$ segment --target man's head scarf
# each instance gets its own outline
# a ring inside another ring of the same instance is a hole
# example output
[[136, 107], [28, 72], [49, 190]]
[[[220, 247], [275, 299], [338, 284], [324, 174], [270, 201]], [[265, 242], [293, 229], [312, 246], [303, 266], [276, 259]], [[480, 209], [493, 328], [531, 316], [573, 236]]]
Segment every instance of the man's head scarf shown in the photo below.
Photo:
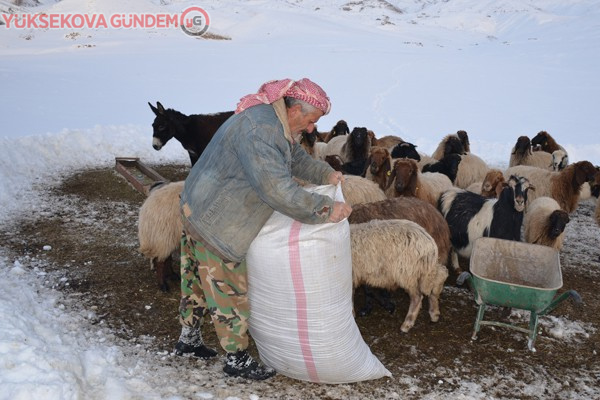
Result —
[[261, 104], [270, 104], [284, 97], [291, 97], [305, 102], [322, 111], [324, 115], [329, 113], [331, 106], [329, 98], [325, 92], [320, 86], [306, 78], [296, 81], [290, 79], [274, 80], [264, 83], [259, 89], [258, 93], [247, 95], [241, 98], [237, 106], [235, 113], [239, 113], [250, 107]]

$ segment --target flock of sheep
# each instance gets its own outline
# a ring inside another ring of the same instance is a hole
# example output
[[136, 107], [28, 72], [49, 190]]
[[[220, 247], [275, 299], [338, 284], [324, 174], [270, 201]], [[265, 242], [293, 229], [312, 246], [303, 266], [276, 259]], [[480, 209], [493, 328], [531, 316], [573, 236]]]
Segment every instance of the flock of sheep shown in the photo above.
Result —
[[[580, 200], [600, 196], [600, 170], [586, 160], [569, 165], [567, 152], [546, 132], [540, 132], [533, 139], [523, 136], [518, 139], [510, 155], [509, 169], [503, 171], [489, 167], [481, 158], [471, 153], [468, 135], [464, 130], [444, 137], [432, 155], [419, 153], [415, 146], [395, 136], [376, 137], [372, 131], [358, 127], [351, 131], [342, 119], [328, 133], [304, 132], [301, 144], [311, 156], [329, 163], [335, 169], [344, 172], [346, 178], [342, 188], [345, 200], [354, 208], [349, 218], [351, 237], [353, 286], [365, 286], [367, 303], [361, 314], [369, 313], [377, 289], [392, 290], [403, 288], [410, 296], [410, 307], [400, 330], [407, 332], [412, 328], [420, 310], [423, 296], [428, 296], [430, 320], [435, 322], [440, 318], [439, 297], [451, 269], [457, 273], [461, 271], [459, 256], [469, 259], [475, 239], [486, 236], [549, 246], [561, 250], [565, 226]], [[161, 289], [166, 290], [166, 276], [171, 253], [177, 250], [182, 227], [179, 215], [179, 198], [184, 182], [172, 182], [153, 189], [141, 208], [139, 215], [139, 230], [140, 252], [152, 261]], [[385, 296], [378, 296], [388, 310], [394, 309]], [[600, 226], [600, 199], [595, 214], [596, 221]]]

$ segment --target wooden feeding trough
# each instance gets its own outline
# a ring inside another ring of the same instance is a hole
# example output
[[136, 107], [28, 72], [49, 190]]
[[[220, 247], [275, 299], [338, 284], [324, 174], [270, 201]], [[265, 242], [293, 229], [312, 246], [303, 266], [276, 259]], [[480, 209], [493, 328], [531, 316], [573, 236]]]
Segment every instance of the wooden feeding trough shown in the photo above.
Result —
[[115, 162], [116, 170], [124, 176], [127, 181], [131, 183], [136, 190], [147, 196], [152, 186], [159, 182], [169, 182], [166, 178], [162, 177], [158, 172], [141, 162], [139, 158], [135, 157], [116, 157]]

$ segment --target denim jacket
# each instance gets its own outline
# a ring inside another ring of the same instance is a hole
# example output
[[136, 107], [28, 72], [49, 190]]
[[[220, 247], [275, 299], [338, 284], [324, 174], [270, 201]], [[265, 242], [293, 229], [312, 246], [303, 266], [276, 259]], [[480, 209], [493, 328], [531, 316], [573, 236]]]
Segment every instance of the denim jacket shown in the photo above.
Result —
[[187, 177], [181, 197], [182, 214], [186, 231], [194, 238], [201, 241], [229, 261], [238, 262], [243, 260], [250, 245], [274, 210], [301, 222], [313, 224], [326, 222], [333, 208], [333, 200], [326, 196], [307, 192], [293, 180], [292, 176], [317, 184], [325, 184], [333, 169], [325, 162], [313, 159], [300, 145], [285, 137], [283, 125], [271, 104], [253, 106], [229, 118], [219, 129]]

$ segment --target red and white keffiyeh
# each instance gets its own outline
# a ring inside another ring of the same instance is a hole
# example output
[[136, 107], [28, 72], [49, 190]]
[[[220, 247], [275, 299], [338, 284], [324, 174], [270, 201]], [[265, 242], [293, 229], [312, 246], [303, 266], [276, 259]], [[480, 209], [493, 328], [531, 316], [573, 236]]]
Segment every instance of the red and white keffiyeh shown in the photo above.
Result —
[[296, 81], [290, 79], [274, 80], [264, 83], [259, 89], [258, 93], [247, 95], [241, 98], [237, 106], [235, 113], [239, 113], [250, 107], [261, 104], [270, 104], [284, 97], [290, 97], [301, 100], [313, 106], [322, 111], [324, 115], [329, 113], [331, 106], [330, 100], [326, 93], [320, 86], [306, 78]]

